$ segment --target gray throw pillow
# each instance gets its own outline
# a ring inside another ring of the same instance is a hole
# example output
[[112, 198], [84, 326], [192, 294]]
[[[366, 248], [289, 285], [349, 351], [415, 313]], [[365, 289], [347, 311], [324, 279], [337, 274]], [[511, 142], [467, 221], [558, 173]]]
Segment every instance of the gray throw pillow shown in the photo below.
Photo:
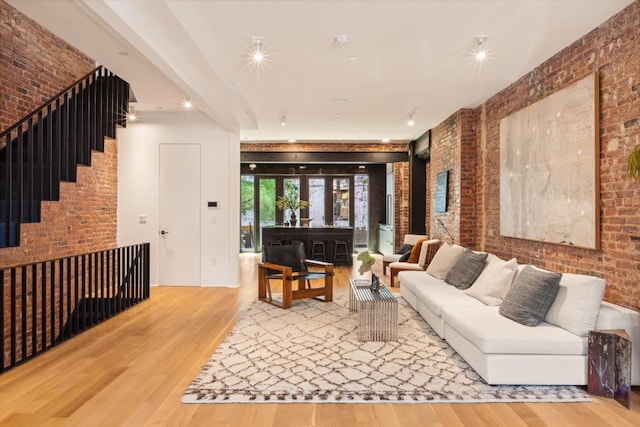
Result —
[[536, 326], [542, 322], [554, 301], [559, 289], [559, 282], [563, 274], [536, 269], [531, 266], [526, 266], [517, 275], [499, 310], [500, 314], [510, 319], [527, 326]]
[[401, 256], [398, 261], [401, 262], [407, 262], [409, 257], [411, 253], [411, 251], [408, 251]]
[[444, 280], [448, 283], [459, 289], [465, 289], [469, 288], [480, 274], [485, 266], [488, 253], [476, 253], [466, 248], [455, 260], [453, 264], [447, 273]]
[[404, 254], [411, 251], [414, 245], [404, 243], [399, 249], [397, 253], [398, 254]]

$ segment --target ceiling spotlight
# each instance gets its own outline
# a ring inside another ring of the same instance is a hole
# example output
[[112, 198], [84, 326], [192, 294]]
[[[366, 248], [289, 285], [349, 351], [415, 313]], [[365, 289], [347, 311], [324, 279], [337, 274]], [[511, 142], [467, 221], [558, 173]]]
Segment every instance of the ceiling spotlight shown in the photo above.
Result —
[[346, 35], [339, 35], [335, 37], [334, 41], [335, 45], [342, 47], [346, 46], [349, 42], [349, 37]]
[[483, 35], [479, 36], [476, 36], [476, 46], [474, 56], [477, 61], [484, 61], [487, 57], [487, 52], [486, 45], [488, 37], [489, 36]]
[[290, 143], [295, 143], [296, 141], [296, 139], [294, 138], [289, 138], [288, 141]]
[[415, 117], [415, 111], [411, 111], [413, 112], [409, 113], [408, 119], [407, 121], [407, 125], [411, 127], [415, 125], [415, 120], [414, 115]]
[[334, 115], [337, 117], [342, 117], [342, 113], [339, 113], [339, 112]]
[[389, 143], [390, 141], [390, 139], [388, 138], [385, 138], [381, 139], [381, 142], [385, 143]]
[[184, 109], [187, 110], [191, 110], [193, 107], [193, 102], [189, 99], [185, 99], [182, 104]]
[[127, 121], [128, 123], [132, 123], [136, 122], [138, 118], [134, 109], [132, 107], [127, 114]]
[[264, 45], [264, 36], [253, 36], [251, 37], [253, 48], [251, 51], [251, 56], [253, 60], [257, 63], [261, 63], [265, 60]]
[[250, 170], [254, 170], [257, 167], [255, 163], [251, 163], [250, 165], [249, 163], [249, 168]]
[[286, 124], [286, 115], [282, 115], [280, 121], [280, 125], [282, 126], [286, 126], [287, 122]]

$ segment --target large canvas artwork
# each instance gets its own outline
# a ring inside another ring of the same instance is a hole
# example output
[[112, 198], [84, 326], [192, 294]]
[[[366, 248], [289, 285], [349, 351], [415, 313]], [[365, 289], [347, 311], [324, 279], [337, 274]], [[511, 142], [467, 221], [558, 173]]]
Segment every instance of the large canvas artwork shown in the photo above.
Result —
[[599, 158], [598, 93], [597, 74], [595, 73], [503, 119], [500, 124], [500, 234], [504, 236], [556, 243], [595, 249], [599, 249]]

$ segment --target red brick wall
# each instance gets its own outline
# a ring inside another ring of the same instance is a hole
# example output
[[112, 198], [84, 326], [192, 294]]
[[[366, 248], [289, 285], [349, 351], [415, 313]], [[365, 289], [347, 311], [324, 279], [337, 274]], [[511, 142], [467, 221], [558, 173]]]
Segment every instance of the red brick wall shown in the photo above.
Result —
[[95, 61], [46, 30], [40, 25], [20, 13], [4, 1], [0, 1], [0, 131], [4, 131], [31, 111], [95, 67]]
[[[590, 274], [602, 277], [608, 281], [604, 299], [640, 310], [640, 187], [640, 183], [633, 182], [626, 176], [626, 159], [633, 146], [640, 143], [640, 9], [640, 2], [636, 1], [622, 12], [546, 61], [516, 82], [487, 101], [476, 110], [475, 145], [476, 171], [461, 172], [475, 176], [475, 213], [462, 211], [467, 207], [464, 185], [460, 191], [461, 200], [450, 205], [450, 212], [442, 216], [445, 223], [452, 226], [454, 235], [463, 243], [467, 240], [463, 232], [466, 214], [470, 216], [468, 229], [473, 232], [472, 246], [494, 253], [504, 258], [517, 257], [519, 263], [532, 263], [551, 270]], [[592, 250], [518, 239], [500, 237], [499, 220], [499, 128], [501, 119], [549, 95], [594, 71], [599, 71], [600, 106], [601, 250]], [[435, 128], [433, 134], [432, 175], [446, 168], [454, 171], [449, 184], [456, 182], [460, 167], [464, 168], [472, 155], [457, 155], [458, 139], [468, 140], [467, 127], [458, 125], [471, 114], [463, 109]], [[454, 201], [458, 190], [450, 187], [450, 195]]]
[[432, 130], [431, 159], [429, 169], [429, 200], [435, 200], [436, 189], [435, 185], [438, 174], [444, 171], [448, 171], [448, 203], [446, 212], [435, 212], [435, 203], [431, 203], [429, 217], [429, 227], [433, 236], [447, 241], [451, 240], [438, 220], [442, 221], [457, 243], [469, 247], [475, 247], [476, 211], [476, 128], [477, 114], [475, 110], [463, 109], [454, 114]]
[[78, 166], [77, 183], [61, 182], [60, 201], [42, 202], [41, 223], [21, 224], [21, 244], [17, 247], [0, 249], [0, 268], [36, 261], [40, 261], [116, 247], [117, 241], [117, 144], [114, 140], [105, 139], [105, 153], [92, 152], [92, 167]]
[[393, 191], [394, 219], [393, 223], [394, 235], [394, 251], [398, 249], [402, 244], [404, 237], [409, 231], [409, 183], [410, 179], [409, 172], [409, 166], [408, 162], [396, 162], [394, 165], [394, 187]]
[[[89, 168], [80, 166], [78, 170], [78, 183], [61, 183], [60, 202], [42, 202], [42, 223], [22, 224], [21, 229], [21, 245], [16, 248], [0, 249], [0, 268], [14, 265], [114, 247], [117, 241], [117, 144], [113, 141], [106, 141], [104, 154], [94, 152], [92, 158], [93, 166]], [[42, 103], [94, 68], [94, 61], [19, 12], [5, 2], [0, 0], [0, 30], [2, 37], [0, 48], [0, 78], [2, 82], [2, 96], [0, 102], [0, 117], [3, 129], [11, 126], [16, 120]]]

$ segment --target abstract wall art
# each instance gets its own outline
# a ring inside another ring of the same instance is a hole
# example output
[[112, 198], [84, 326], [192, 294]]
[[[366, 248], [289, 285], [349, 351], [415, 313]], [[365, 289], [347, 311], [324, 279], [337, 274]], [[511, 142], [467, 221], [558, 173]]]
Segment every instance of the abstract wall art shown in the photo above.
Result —
[[598, 77], [596, 72], [537, 102], [502, 119], [500, 125], [500, 232], [502, 236], [549, 242], [599, 250], [600, 241], [599, 208], [599, 152]]

